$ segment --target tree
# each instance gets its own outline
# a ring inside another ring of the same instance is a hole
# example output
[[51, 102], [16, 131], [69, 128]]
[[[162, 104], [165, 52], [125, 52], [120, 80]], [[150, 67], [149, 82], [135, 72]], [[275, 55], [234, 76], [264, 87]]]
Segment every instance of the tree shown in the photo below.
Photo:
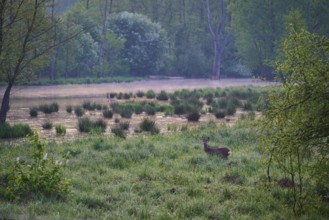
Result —
[[165, 30], [161, 28], [159, 24], [151, 22], [146, 16], [127, 12], [123, 12], [112, 17], [109, 22], [110, 29], [115, 33], [118, 38], [123, 38], [125, 41], [123, 50], [121, 52], [121, 57], [125, 63], [129, 66], [131, 74], [141, 76], [158, 73], [165, 66], [167, 50], [169, 44]]
[[296, 215], [300, 215], [305, 209], [305, 205], [316, 188], [323, 188], [325, 192], [329, 192], [329, 163], [328, 159], [329, 155], [329, 117], [328, 119], [329, 109], [329, 39], [318, 35], [309, 33], [303, 29], [297, 32], [291, 24], [289, 33], [283, 45], [284, 55], [277, 66], [277, 70], [284, 79], [279, 91], [269, 95], [269, 108], [265, 113], [265, 118], [263, 122], [265, 126], [264, 138], [266, 150], [269, 154], [269, 160], [268, 175], [271, 166], [276, 165], [292, 182], [292, 186], [291, 195], [293, 203], [293, 209]]
[[13, 1], [1, 0], [0, 7], [1, 16], [0, 23], [0, 78], [5, 81], [7, 85], [2, 101], [0, 112], [0, 123], [4, 123], [9, 109], [10, 95], [11, 90], [14, 84], [21, 80], [28, 78], [33, 75], [33, 71], [37, 68], [40, 68], [45, 62], [47, 57], [45, 56], [51, 47], [48, 39], [51, 29], [51, 27], [45, 13], [45, 6], [46, 0], [23, 0]]
[[55, 44], [53, 42], [54, 27], [51, 23], [51, 20], [46, 12], [48, 0], [19, 0], [15, 1], [1, 0], [0, 5], [0, 80], [6, 82], [7, 84], [2, 100], [0, 112], [0, 123], [4, 123], [6, 120], [8, 109], [9, 111], [10, 94], [12, 87], [17, 83], [21, 81], [30, 80], [35, 76], [35, 72], [45, 67], [45, 66], [49, 60], [49, 52], [57, 46], [64, 43], [82, 32], [80, 31], [62, 41]]
[[229, 41], [231, 34], [227, 34], [224, 38], [224, 32], [225, 12], [226, 8], [224, 0], [221, 1], [221, 14], [220, 19], [217, 30], [215, 28], [213, 22], [213, 17], [210, 10], [209, 0], [205, 0], [205, 6], [207, 13], [209, 29], [211, 34], [214, 46], [214, 52], [213, 71], [213, 75], [214, 79], [220, 79], [221, 70], [221, 66], [222, 56], [225, 48], [229, 42]]

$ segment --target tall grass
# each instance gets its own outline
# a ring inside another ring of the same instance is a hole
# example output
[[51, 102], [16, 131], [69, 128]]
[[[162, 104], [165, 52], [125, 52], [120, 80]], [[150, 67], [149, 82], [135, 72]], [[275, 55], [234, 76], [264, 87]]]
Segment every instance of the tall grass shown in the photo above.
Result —
[[[212, 123], [194, 130], [172, 135], [140, 136], [124, 139], [105, 137], [89, 138], [47, 147], [46, 151], [54, 150], [67, 153], [69, 161], [63, 177], [72, 179], [71, 191], [65, 199], [59, 200], [41, 196], [30, 200], [24, 203], [13, 203], [6, 200], [2, 196], [5, 192], [4, 188], [8, 183], [5, 177], [9, 175], [8, 165], [17, 157], [22, 157], [29, 149], [24, 142], [13, 147], [7, 146], [0, 148], [2, 157], [0, 173], [1, 182], [0, 187], [0, 216], [6, 219], [24, 218], [29, 219], [37, 218], [44, 219], [293, 219], [293, 213], [287, 203], [288, 191], [273, 184], [270, 191], [266, 186], [265, 177], [264, 162], [259, 150], [257, 122], [244, 120], [231, 127], [223, 125], [219, 127]], [[229, 159], [225, 160], [215, 156], [209, 156], [204, 153], [201, 138], [207, 135], [210, 139], [209, 146], [228, 146], [233, 152]], [[301, 219], [327, 219], [329, 215], [329, 204], [319, 200], [315, 200]]]

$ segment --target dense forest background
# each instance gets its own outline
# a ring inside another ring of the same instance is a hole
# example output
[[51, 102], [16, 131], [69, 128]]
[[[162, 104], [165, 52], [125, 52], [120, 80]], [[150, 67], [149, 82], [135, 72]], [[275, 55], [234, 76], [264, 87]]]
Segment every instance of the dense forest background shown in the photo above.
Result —
[[[206, 1], [199, 0], [66, 0], [51, 0], [47, 9], [53, 27], [52, 42], [54, 48], [48, 55], [48, 61], [38, 72], [39, 77], [48, 78], [52, 80], [59, 78], [86, 77], [134, 76], [142, 77], [152, 75], [195, 77], [209, 77], [213, 76], [214, 45], [210, 29], [209, 20]], [[282, 41], [287, 34], [286, 28], [288, 23], [303, 27], [312, 33], [329, 36], [329, 4], [328, 0], [300, 0], [296, 1], [276, 0], [251, 0], [247, 1], [237, 0], [226, 1], [224, 6], [220, 0], [209, 0], [212, 25], [215, 30], [223, 24], [223, 32], [221, 37], [230, 36], [221, 59], [221, 77], [248, 77], [252, 76], [273, 79], [274, 61], [281, 53]], [[62, 42], [78, 33], [80, 33], [66, 42]], [[225, 19], [221, 12], [223, 8]]]

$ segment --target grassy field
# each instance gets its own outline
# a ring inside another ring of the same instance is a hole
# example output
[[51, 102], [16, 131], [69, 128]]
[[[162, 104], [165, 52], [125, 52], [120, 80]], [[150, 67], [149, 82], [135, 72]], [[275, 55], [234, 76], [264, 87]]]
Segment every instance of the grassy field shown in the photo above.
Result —
[[[194, 130], [186, 131], [172, 135], [137, 136], [125, 140], [111, 137], [90, 135], [87, 139], [61, 144], [50, 143], [46, 149], [49, 154], [61, 159], [61, 155], [69, 152], [70, 156], [65, 173], [65, 177], [71, 179], [70, 192], [62, 199], [47, 198], [41, 195], [35, 195], [28, 200], [9, 202], [5, 199], [5, 189], [10, 165], [18, 156], [23, 160], [28, 160], [29, 144], [24, 143], [13, 146], [1, 146], [0, 151], [1, 156], [0, 219], [293, 219], [293, 212], [287, 204], [289, 202], [288, 189], [279, 188], [276, 184], [269, 188], [266, 185], [264, 158], [260, 152], [261, 147], [258, 136], [258, 127], [256, 121], [241, 120], [232, 127], [224, 126], [217, 126], [212, 123]], [[207, 135], [210, 139], [209, 146], [227, 146], [234, 152], [228, 160], [204, 154], [201, 138]], [[309, 211], [302, 219], [327, 219], [329, 215], [328, 203], [320, 202], [314, 204], [310, 204]]]

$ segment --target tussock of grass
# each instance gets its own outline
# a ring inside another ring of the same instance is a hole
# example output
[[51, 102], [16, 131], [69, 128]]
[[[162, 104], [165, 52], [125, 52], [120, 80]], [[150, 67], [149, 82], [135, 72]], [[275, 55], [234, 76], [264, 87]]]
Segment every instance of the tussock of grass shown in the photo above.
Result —
[[[71, 190], [66, 200], [50, 200], [46, 198], [36, 198], [26, 203], [14, 204], [0, 198], [0, 216], [10, 217], [23, 215], [29, 218], [38, 217], [46, 219], [58, 218], [65, 219], [289, 219], [293, 218], [293, 212], [285, 205], [287, 191], [278, 187], [268, 190], [263, 181], [265, 172], [262, 158], [258, 150], [257, 122], [245, 120], [231, 127], [210, 124], [191, 131], [187, 131], [173, 135], [138, 136], [127, 139], [123, 139], [107, 137], [96, 137], [57, 145], [48, 149], [66, 153], [69, 159], [65, 175], [73, 180]], [[204, 153], [201, 138], [206, 135], [210, 138], [209, 146], [227, 146], [234, 152], [227, 160], [214, 156], [209, 156]], [[0, 153], [5, 160], [0, 166], [5, 167], [18, 156], [23, 158], [28, 150], [24, 143], [13, 147], [0, 147]], [[310, 215], [305, 214], [304, 218], [326, 219], [328, 212], [313, 211]], [[328, 209], [328, 203], [316, 203], [323, 210]], [[4, 177], [8, 174], [6, 169], [0, 169], [0, 177]], [[3, 189], [5, 185], [0, 185], [0, 189]]]

